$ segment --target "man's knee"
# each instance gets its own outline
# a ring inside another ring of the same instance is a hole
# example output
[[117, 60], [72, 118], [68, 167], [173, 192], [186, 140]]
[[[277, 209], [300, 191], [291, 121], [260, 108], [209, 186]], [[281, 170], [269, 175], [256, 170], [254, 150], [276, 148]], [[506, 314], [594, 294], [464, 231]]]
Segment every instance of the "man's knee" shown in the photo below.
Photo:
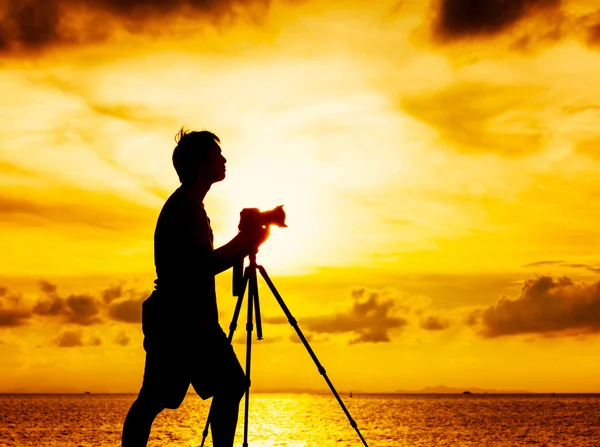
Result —
[[224, 392], [230, 396], [235, 399], [240, 400], [248, 389], [250, 385], [249, 380], [244, 373], [238, 376], [233, 380], [231, 382]]
[[189, 385], [187, 384], [174, 382], [161, 388], [149, 388], [143, 386], [138, 396], [139, 405], [143, 406], [149, 412], [156, 412], [156, 415], [165, 409], [175, 409], [179, 408], [185, 397]]
[[185, 397], [187, 390], [186, 386], [186, 390], [182, 392], [182, 391], [178, 390], [178, 392], [164, 393], [159, 396], [159, 402], [162, 407], [173, 410], [179, 408], [183, 401]]
[[250, 386], [250, 382], [248, 378], [244, 375], [244, 376], [239, 382], [237, 386], [237, 392], [239, 395], [240, 399], [248, 390]]
[[162, 400], [157, 398], [158, 397], [149, 393], [145, 393], [141, 392], [132, 406], [132, 408], [135, 407], [137, 411], [147, 414], [156, 416], [167, 407]]
[[172, 378], [166, 378], [160, 383], [153, 382], [148, 384], [144, 384], [141, 389], [138, 398], [142, 403], [150, 409], [161, 411], [165, 409], [177, 409], [183, 402], [189, 386], [189, 381], [174, 377]]
[[236, 376], [227, 381], [223, 381], [217, 384], [214, 388], [213, 397], [219, 397], [225, 399], [229, 401], [239, 401], [243, 396], [249, 387], [249, 381], [243, 373], [242, 375]]

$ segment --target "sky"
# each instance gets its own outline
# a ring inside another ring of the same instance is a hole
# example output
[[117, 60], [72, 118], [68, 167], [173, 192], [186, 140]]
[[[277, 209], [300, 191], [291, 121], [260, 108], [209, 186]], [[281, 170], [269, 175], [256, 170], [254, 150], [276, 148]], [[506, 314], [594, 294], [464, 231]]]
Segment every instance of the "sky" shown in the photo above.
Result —
[[[600, 229], [600, 126], [600, 10], [593, 0], [456, 0], [327, 2], [323, 0], [222, 1], [178, 0], [4, 0], [0, 5], [0, 247], [0, 392], [138, 392], [143, 372], [141, 305], [154, 287], [153, 230], [163, 202], [180, 185], [170, 160], [179, 128], [208, 129], [218, 134], [227, 163], [227, 178], [212, 187], [205, 201], [218, 246], [235, 236], [241, 208], [285, 206], [288, 228], [275, 228], [257, 255], [335, 386], [339, 391], [392, 392], [438, 386], [543, 392], [600, 392]], [[255, 390], [328, 389], [267, 286], [259, 280], [264, 340], [252, 343], [252, 383]], [[235, 307], [229, 270], [217, 277], [220, 323], [227, 330]], [[244, 365], [245, 334], [242, 323], [234, 336], [234, 348]]]

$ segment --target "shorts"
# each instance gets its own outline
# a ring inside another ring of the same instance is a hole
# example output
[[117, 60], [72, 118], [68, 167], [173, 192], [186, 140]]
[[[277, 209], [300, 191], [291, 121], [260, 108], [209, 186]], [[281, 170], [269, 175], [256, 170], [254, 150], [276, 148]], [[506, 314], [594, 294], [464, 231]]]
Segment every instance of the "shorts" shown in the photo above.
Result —
[[203, 400], [219, 394], [235, 394], [241, 397], [248, 387], [248, 381], [231, 345], [222, 328], [217, 324], [213, 327], [183, 328], [175, 324], [160, 323], [144, 309], [142, 320], [142, 327], [144, 334], [144, 348], [146, 352], [145, 368], [142, 386], [140, 393], [154, 401], [161, 407], [172, 409], [178, 408], [184, 399], [190, 384]]

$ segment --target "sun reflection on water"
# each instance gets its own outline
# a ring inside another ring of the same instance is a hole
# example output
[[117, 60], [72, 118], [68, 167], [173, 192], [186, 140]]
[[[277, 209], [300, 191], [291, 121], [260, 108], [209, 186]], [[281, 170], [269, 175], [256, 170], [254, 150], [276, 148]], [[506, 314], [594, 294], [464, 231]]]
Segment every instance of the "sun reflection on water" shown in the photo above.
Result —
[[[600, 436], [600, 395], [582, 395], [554, 397], [539, 395], [482, 395], [465, 397], [460, 395], [356, 395], [352, 398], [344, 398], [344, 402], [370, 447], [471, 447], [476, 446], [517, 447], [542, 444], [547, 447], [597, 447]], [[93, 447], [118, 447], [124, 417], [135, 395], [0, 395], [0, 447], [61, 447], [70, 446]], [[362, 443], [333, 395], [283, 394], [253, 394], [250, 401], [248, 443], [249, 447], [361, 447]], [[210, 403], [190, 394], [178, 410], [161, 412], [153, 424], [149, 447], [200, 446]], [[234, 446], [241, 446], [243, 441], [243, 405]], [[204, 446], [212, 447], [210, 434]]]

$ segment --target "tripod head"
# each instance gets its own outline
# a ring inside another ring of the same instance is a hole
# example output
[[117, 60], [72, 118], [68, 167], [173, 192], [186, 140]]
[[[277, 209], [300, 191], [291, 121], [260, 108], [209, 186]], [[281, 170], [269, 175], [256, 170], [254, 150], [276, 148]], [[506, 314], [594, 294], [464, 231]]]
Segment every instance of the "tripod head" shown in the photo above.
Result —
[[[257, 208], [244, 208], [240, 213], [240, 221], [238, 228], [240, 232], [250, 232], [273, 225], [279, 227], [288, 227], [285, 223], [286, 215], [282, 205], [267, 211], [261, 211]], [[244, 282], [243, 272], [244, 256], [235, 262], [233, 266], [232, 295], [238, 297], [244, 294]], [[255, 267], [255, 257], [259, 247], [255, 247], [254, 251], [250, 254], [251, 262]]]

